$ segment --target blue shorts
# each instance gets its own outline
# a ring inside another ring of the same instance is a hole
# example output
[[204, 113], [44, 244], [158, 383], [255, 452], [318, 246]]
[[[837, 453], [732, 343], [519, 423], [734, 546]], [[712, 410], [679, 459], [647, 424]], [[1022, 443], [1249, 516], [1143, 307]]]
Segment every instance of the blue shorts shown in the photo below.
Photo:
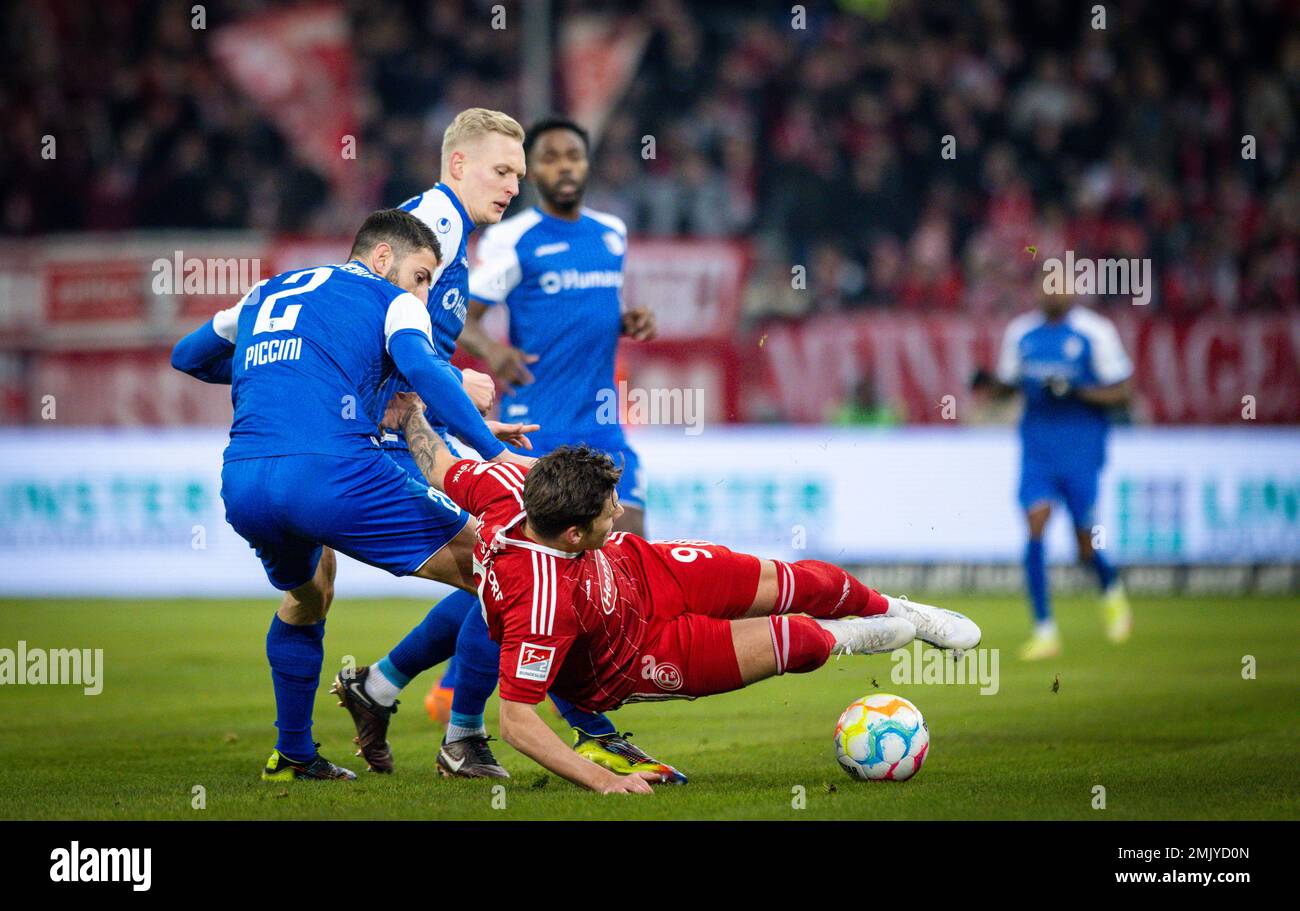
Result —
[[273, 586], [288, 591], [313, 579], [323, 545], [399, 576], [415, 572], [459, 533], [470, 517], [441, 492], [415, 481], [392, 459], [377, 449], [372, 456], [357, 458], [309, 454], [230, 461], [223, 466], [221, 491], [229, 524], [255, 549]]
[[584, 441], [556, 441], [548, 439], [540, 440], [530, 437], [535, 449], [530, 450], [509, 446], [511, 450], [521, 455], [539, 457], [562, 445], [576, 445], [583, 442], [610, 455], [616, 465], [623, 469], [617, 489], [620, 505], [641, 510], [645, 508], [645, 485], [639, 457], [635, 450], [623, 439], [596, 442]]
[[1063, 501], [1070, 513], [1076, 530], [1091, 528], [1094, 523], [1094, 512], [1098, 491], [1101, 466], [1092, 464], [1076, 465], [1054, 462], [1031, 456], [1023, 458], [1018, 502], [1025, 511], [1042, 502]]

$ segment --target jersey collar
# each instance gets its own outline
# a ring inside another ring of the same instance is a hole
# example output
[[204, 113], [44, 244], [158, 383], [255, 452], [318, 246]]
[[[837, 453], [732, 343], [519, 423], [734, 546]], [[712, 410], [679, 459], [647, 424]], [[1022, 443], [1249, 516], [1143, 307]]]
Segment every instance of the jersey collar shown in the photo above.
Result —
[[537, 213], [544, 222], [573, 227], [572, 226], [580, 225], [587, 216], [587, 211], [586, 207], [579, 207], [579, 217], [573, 220], [565, 219], [554, 216], [541, 209], [540, 205], [534, 204], [531, 209]]
[[526, 517], [526, 512], [521, 511], [499, 530], [494, 537], [494, 544], [511, 545], [566, 559], [574, 559], [579, 557], [583, 554], [563, 551], [533, 542], [529, 540], [507, 537], [506, 532]]
[[440, 181], [435, 185], [433, 189], [438, 190], [446, 195], [460, 216], [464, 227], [464, 231], [466, 235], [473, 232], [476, 226], [472, 221], [455, 192], [449, 187]]

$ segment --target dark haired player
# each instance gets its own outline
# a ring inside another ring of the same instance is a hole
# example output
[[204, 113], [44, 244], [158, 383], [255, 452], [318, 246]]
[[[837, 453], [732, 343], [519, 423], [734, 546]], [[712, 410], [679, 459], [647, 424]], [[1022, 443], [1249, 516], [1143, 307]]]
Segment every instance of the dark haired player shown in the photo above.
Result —
[[[448, 363], [433, 349], [427, 295], [442, 255], [433, 231], [416, 217], [396, 209], [375, 212], [361, 224], [347, 263], [286, 272], [256, 284], [239, 302], [176, 343], [172, 365], [207, 382], [230, 383], [234, 415], [221, 475], [227, 522], [255, 549], [273, 586], [285, 593], [265, 641], [276, 696], [278, 741], [262, 776], [268, 779], [353, 779], [355, 775], [320, 756], [311, 735], [313, 706], [322, 664], [325, 616], [332, 601], [336, 550], [397, 575], [413, 575], [470, 588], [473, 524], [384, 454], [375, 438], [385, 402], [379, 391], [388, 376], [399, 370], [416, 390], [440, 402], [440, 413], [456, 416], [488, 445], [499, 439], [520, 443], [529, 427], [484, 422]], [[498, 460], [520, 458], [504, 450]]]
[[882, 595], [831, 564], [811, 559], [790, 563], [762, 559], [705, 542], [651, 542], [613, 527], [622, 510], [617, 493], [620, 471], [606, 454], [584, 447], [559, 447], [529, 467], [456, 459], [428, 425], [417, 395], [396, 395], [385, 409], [384, 424], [403, 428], [413, 457], [429, 482], [478, 517], [474, 575], [491, 634], [500, 647], [501, 733], [507, 742], [557, 775], [599, 792], [649, 792], [650, 770], [621, 776], [570, 749], [534, 711], [549, 690], [587, 711], [609, 710], [631, 701], [698, 697], [734, 690], [774, 675], [815, 670], [833, 654], [891, 651], [917, 637], [943, 648], [973, 648], [980, 640], [979, 627], [961, 614]]

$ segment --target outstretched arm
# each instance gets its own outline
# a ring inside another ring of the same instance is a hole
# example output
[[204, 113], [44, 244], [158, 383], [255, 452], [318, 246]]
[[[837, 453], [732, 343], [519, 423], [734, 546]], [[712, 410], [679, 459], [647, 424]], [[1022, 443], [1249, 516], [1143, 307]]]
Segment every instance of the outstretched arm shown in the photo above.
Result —
[[651, 793], [652, 789], [644, 777], [638, 775], [620, 776], [597, 765], [569, 748], [549, 726], [538, 716], [534, 705], [501, 698], [500, 703], [500, 727], [502, 739], [553, 773], [574, 783], [601, 793]]
[[451, 364], [435, 352], [428, 338], [420, 332], [402, 331], [393, 335], [389, 342], [389, 352], [396, 366], [424, 401], [432, 404], [438, 416], [454, 434], [475, 448], [483, 458], [493, 460], [507, 451], [493, 433], [464, 389], [462, 378]]
[[178, 341], [172, 350], [171, 366], [204, 382], [229, 385], [232, 381], [232, 357], [235, 346], [217, 333], [211, 319]]

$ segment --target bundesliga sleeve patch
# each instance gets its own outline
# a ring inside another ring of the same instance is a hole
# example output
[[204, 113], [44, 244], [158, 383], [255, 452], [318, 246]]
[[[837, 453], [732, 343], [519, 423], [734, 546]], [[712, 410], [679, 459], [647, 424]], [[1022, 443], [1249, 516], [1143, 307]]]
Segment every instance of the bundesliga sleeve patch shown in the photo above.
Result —
[[515, 674], [517, 678], [542, 682], [546, 682], [549, 678], [555, 651], [555, 647], [536, 645], [524, 641], [521, 646]]

